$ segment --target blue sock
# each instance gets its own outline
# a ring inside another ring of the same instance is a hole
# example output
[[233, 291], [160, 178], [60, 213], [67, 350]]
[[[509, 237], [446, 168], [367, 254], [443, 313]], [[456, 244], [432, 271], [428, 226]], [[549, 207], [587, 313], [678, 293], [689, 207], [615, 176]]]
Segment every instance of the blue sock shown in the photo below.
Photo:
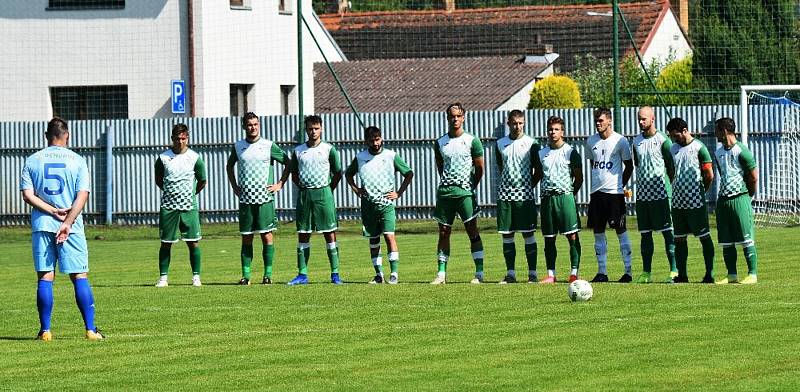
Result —
[[37, 297], [37, 307], [39, 315], [40, 325], [40, 331], [48, 331], [51, 327], [51, 317], [53, 306], [53, 289], [52, 291], [53, 282], [45, 280], [38, 280]]
[[95, 309], [92, 291], [87, 278], [73, 280], [76, 302], [84, 320], [86, 330], [95, 331], [94, 318]]

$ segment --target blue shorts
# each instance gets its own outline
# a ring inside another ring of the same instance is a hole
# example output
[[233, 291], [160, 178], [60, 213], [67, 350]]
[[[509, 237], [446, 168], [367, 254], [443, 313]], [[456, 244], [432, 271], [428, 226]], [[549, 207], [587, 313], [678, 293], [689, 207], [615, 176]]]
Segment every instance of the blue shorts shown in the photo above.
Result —
[[46, 272], [55, 270], [55, 265], [58, 264], [60, 272], [65, 274], [80, 273], [88, 272], [88, 250], [86, 240], [84, 234], [70, 234], [67, 240], [61, 244], [56, 244], [55, 233], [42, 231], [32, 232], [32, 245], [34, 266], [37, 272]]

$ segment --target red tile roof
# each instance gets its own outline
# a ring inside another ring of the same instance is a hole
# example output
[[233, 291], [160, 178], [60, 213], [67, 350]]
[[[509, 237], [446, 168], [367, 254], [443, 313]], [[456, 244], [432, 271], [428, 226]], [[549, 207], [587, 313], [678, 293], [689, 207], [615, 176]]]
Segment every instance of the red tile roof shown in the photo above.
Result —
[[[564, 73], [574, 69], [574, 56], [591, 53], [598, 58], [610, 58], [612, 53], [612, 18], [608, 16], [589, 15], [588, 13], [610, 14], [611, 5], [569, 5], [565, 6], [523, 6], [503, 8], [459, 9], [449, 13], [443, 10], [373, 12], [320, 15], [320, 18], [349, 60], [407, 58], [459, 57], [521, 55], [539, 42], [553, 45], [553, 50], [561, 56], [556, 64]], [[642, 52], [649, 45], [657, 26], [669, 8], [669, 0], [652, 0], [632, 3], [622, 3], [620, 7], [632, 31], [637, 46]], [[632, 50], [625, 31], [620, 23], [620, 42], [623, 53]]]
[[[445, 58], [431, 59], [401, 59], [350, 61], [332, 64], [358, 110], [364, 112], [430, 111], [442, 110], [448, 104], [459, 101], [470, 110], [494, 110], [540, 74], [547, 67], [546, 63], [523, 63], [520, 55], [499, 57]], [[338, 88], [325, 63], [315, 63], [314, 70], [315, 111], [320, 113], [349, 112], [350, 108]]]

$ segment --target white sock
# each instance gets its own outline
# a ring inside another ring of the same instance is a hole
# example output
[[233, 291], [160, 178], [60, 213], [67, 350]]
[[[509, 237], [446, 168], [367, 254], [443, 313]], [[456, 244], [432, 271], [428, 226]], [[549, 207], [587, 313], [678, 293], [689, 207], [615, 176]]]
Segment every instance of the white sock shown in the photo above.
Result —
[[594, 245], [598, 264], [598, 273], [601, 274], [607, 275], [607, 243], [605, 233], [594, 233], [595, 241]]
[[576, 277], [578, 273], [578, 269], [577, 268], [573, 268], [570, 273], [572, 275], [576, 275]]
[[631, 275], [632, 255], [632, 245], [630, 240], [626, 231], [621, 234], [618, 234], [620, 245], [620, 250], [622, 257], [626, 274]]
[[555, 277], [555, 272], [557, 271], [548, 269], [547, 272], [548, 276], [553, 277]]

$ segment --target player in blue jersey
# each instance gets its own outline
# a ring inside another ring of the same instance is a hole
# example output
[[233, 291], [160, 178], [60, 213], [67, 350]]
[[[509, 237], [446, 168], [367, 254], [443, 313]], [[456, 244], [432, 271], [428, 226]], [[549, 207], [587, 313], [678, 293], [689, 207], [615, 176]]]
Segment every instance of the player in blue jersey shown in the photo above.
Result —
[[86, 331], [85, 335], [88, 340], [101, 340], [105, 337], [98, 331], [94, 323], [95, 306], [92, 292], [88, 279], [88, 252], [81, 213], [89, 196], [90, 188], [90, 179], [85, 159], [66, 148], [70, 135], [66, 121], [54, 117], [48, 124], [45, 135], [49, 145], [27, 158], [21, 174], [20, 187], [24, 201], [32, 207], [32, 250], [34, 265], [38, 275], [37, 305], [41, 327], [36, 339], [46, 341], [53, 340], [50, 327], [53, 304], [53, 285], [56, 264], [62, 273], [69, 274], [74, 286], [76, 302], [83, 318]]

